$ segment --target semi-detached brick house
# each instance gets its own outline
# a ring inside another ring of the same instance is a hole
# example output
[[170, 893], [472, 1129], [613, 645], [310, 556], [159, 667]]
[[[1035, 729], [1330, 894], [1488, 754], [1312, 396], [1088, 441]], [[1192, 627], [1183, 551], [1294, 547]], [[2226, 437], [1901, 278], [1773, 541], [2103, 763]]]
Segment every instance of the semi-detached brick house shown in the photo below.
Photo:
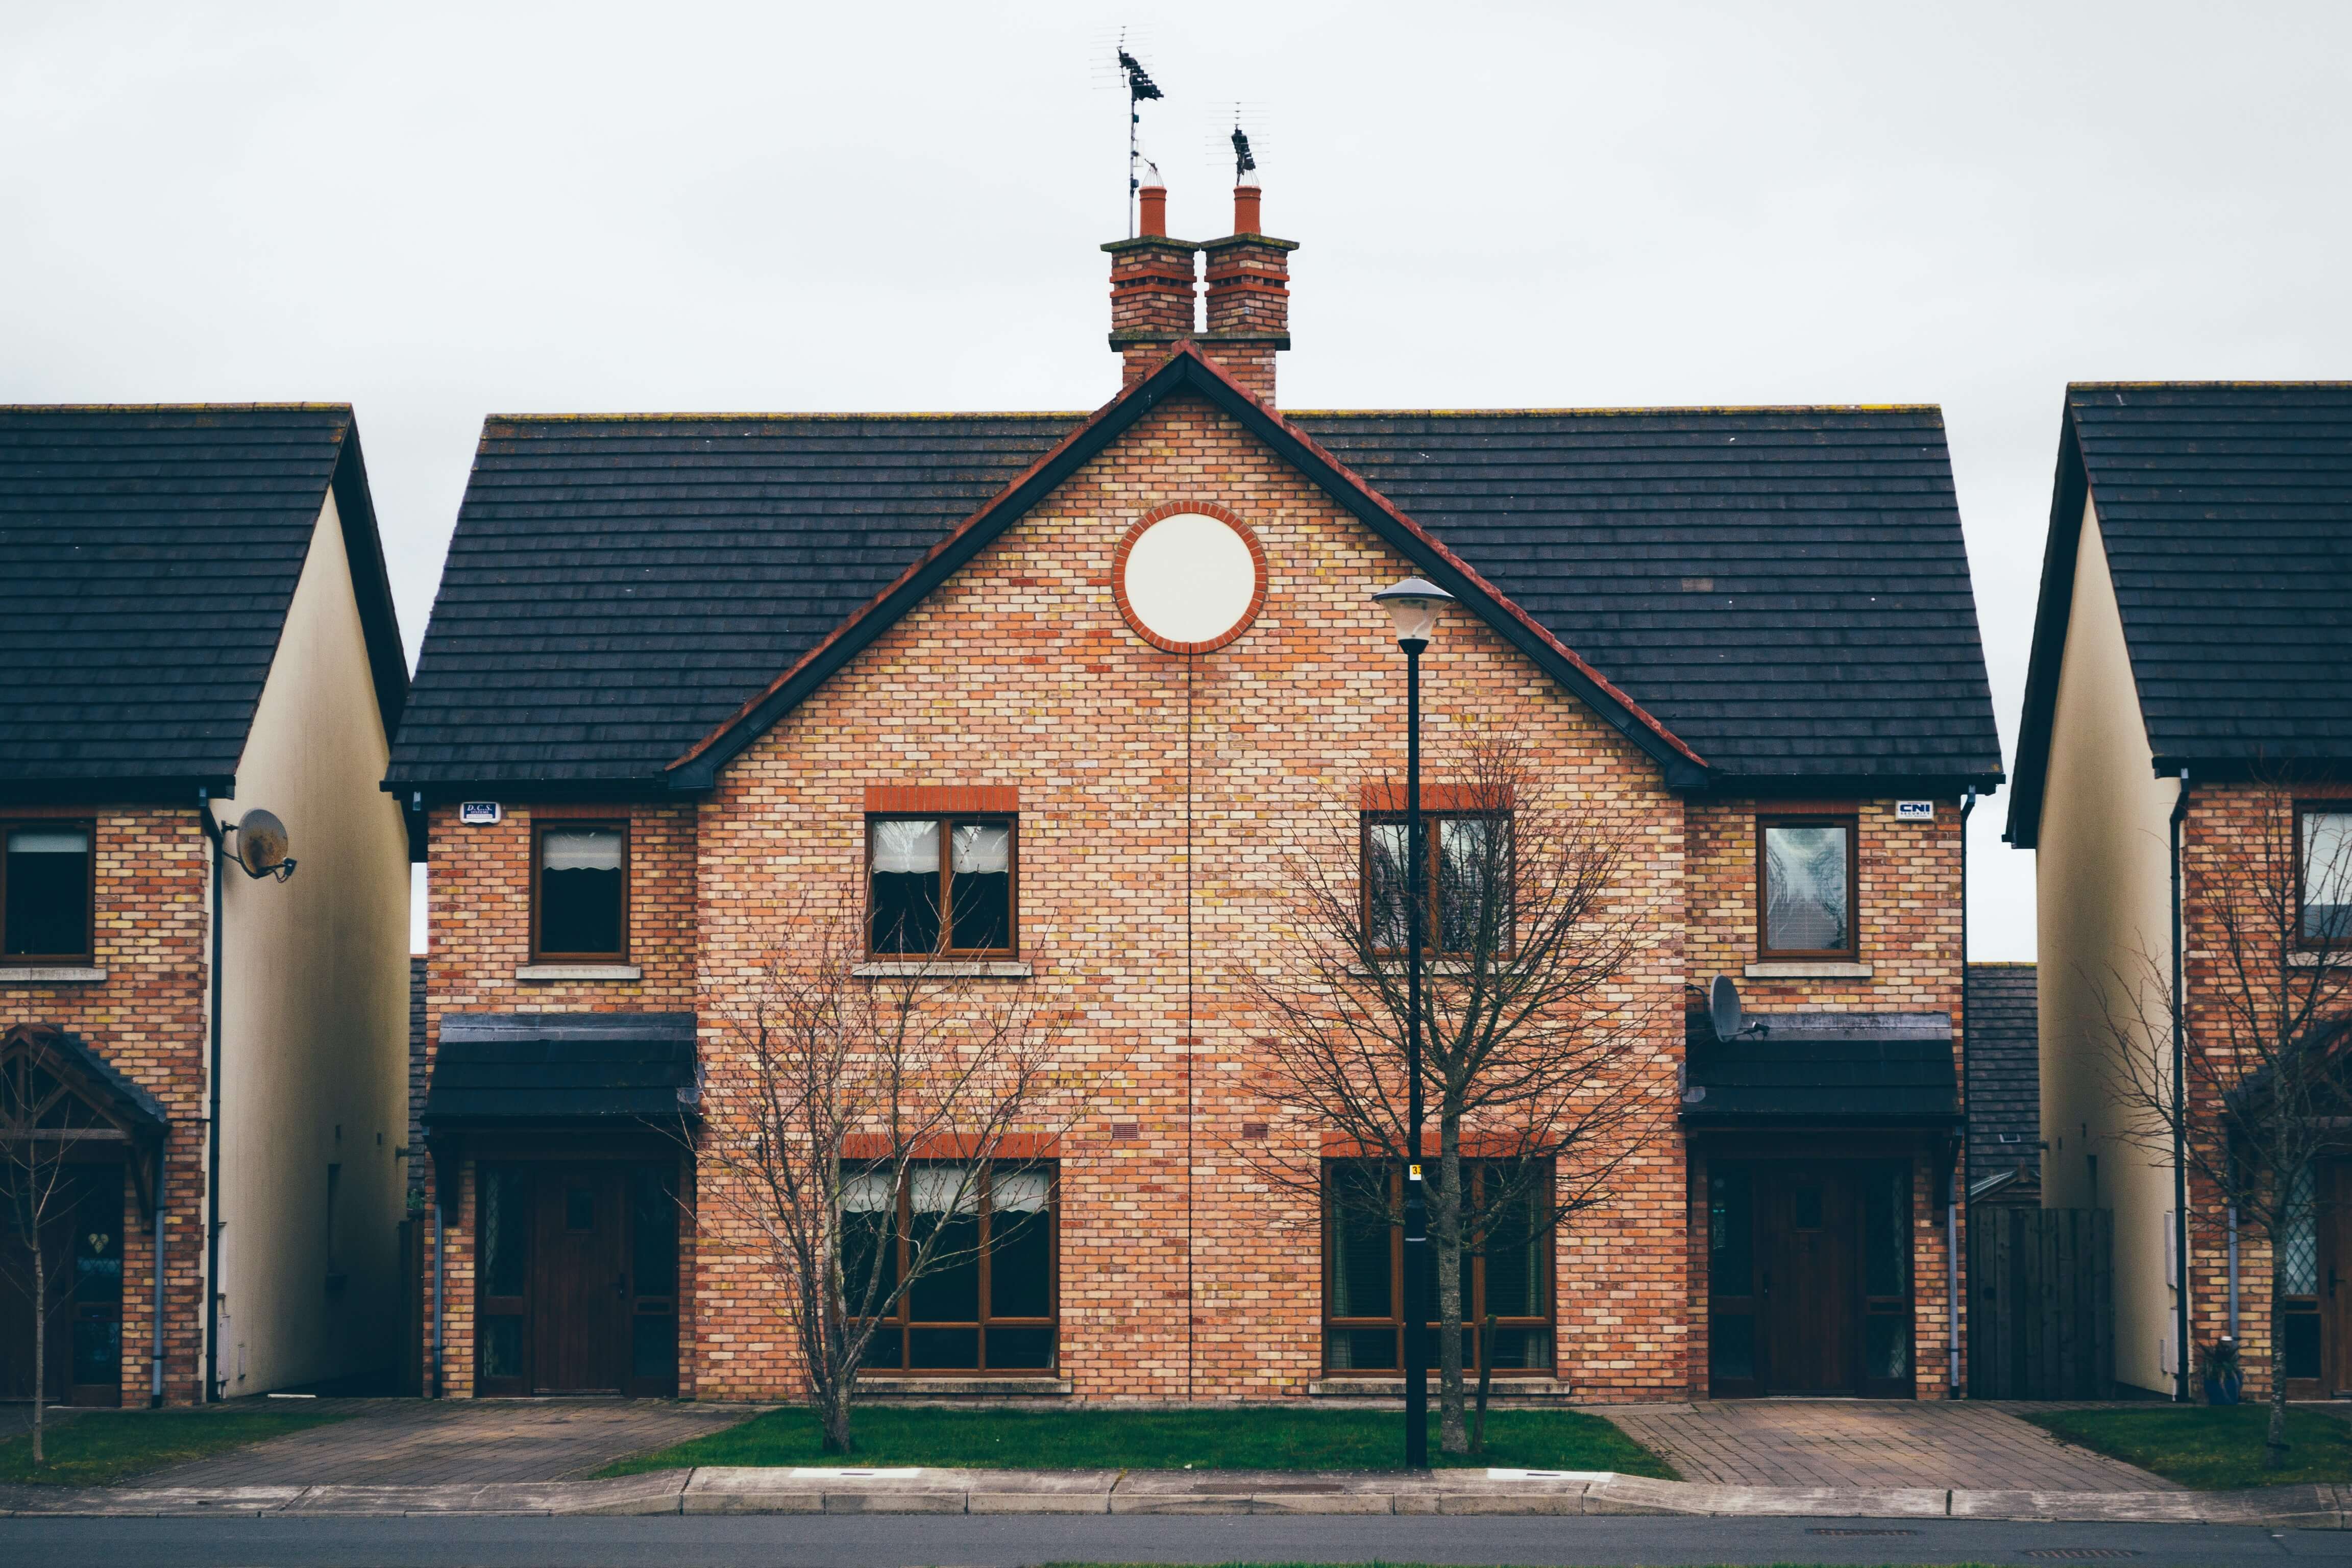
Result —
[[2113, 1212], [2116, 1381], [2140, 1391], [2196, 1395], [2198, 1351], [2233, 1332], [2241, 1342], [2248, 1395], [2268, 1394], [2273, 1340], [2281, 1342], [2289, 1397], [2336, 1397], [2352, 1389], [2352, 1292], [2337, 1289], [2352, 1260], [2352, 1160], [2331, 1149], [2308, 1170], [2310, 1197], [2283, 1237], [2281, 1321], [2272, 1321], [2272, 1241], [2204, 1177], [2224, 1167], [2150, 1145], [2112, 1024], [2141, 994], [2164, 1072], [2178, 1038], [2198, 1139], [2225, 1139], [2216, 1096], [2233, 1091], [2259, 1038], [2289, 1008], [2311, 1025], [2299, 1037], [2339, 1063], [2346, 928], [2339, 846], [2352, 846], [2352, 666], [2344, 635], [2352, 581], [2352, 383], [2084, 383], [2068, 388], [2007, 834], [2037, 857], [2043, 1203]]
[[[70, 1177], [41, 1231], [53, 1260], [45, 1396], [89, 1405], [191, 1402], [385, 1373], [398, 1352], [408, 849], [401, 812], [378, 788], [408, 679], [352, 410], [341, 405], [0, 407], [0, 572], [11, 604], [0, 668], [0, 1181], [27, 1150], [63, 1151]], [[0, 1219], [0, 1399], [35, 1392], [32, 1269], [19, 1236]], [[297, 868], [286, 878], [239, 869], [240, 822], [257, 807], [281, 819]]]
[[[1522, 1394], [1612, 1399], [1824, 1389], [1941, 1397], [1952, 1374], [1948, 1197], [1960, 1132], [1962, 799], [2001, 775], [1940, 416], [1925, 407], [1279, 413], [1274, 356], [1286, 346], [1288, 243], [1258, 234], [1258, 191], [1240, 191], [1234, 236], [1199, 245], [1167, 237], [1149, 190], [1141, 237], [1108, 245], [1124, 390], [1094, 414], [492, 417], [483, 434], [386, 787], [415, 813], [431, 863], [426, 1130], [440, 1218], [437, 1385], [448, 1394], [593, 1387], [742, 1400], [798, 1392], [782, 1289], [710, 1194], [709, 1150], [736, 1139], [724, 1017], [772, 940], [774, 911], [813, 890], [883, 898], [958, 825], [971, 830], [972, 872], [1013, 884], [982, 971], [1079, 1019], [1059, 1046], [1085, 1089], [1055, 1145], [1051, 1235], [1024, 1324], [941, 1321], [896, 1338], [876, 1386], [1199, 1401], [1394, 1390], [1397, 1363], [1380, 1306], [1330, 1299], [1314, 1204], [1269, 1196], [1246, 1168], [1248, 1139], [1316, 1138], [1233, 1089], [1257, 1047], [1234, 981], [1275, 940], [1284, 835], [1341, 820], [1404, 770], [1402, 662], [1371, 592], [1417, 572], [1456, 595], [1423, 667], [1437, 787], [1449, 737], [1498, 723], [1528, 739], [1556, 799], [1623, 826], [1639, 843], [1629, 883], [1657, 938], [1622, 984], [1660, 1020], [1632, 1066], [1682, 1118], [1523, 1271], [1499, 1374]], [[1231, 636], [1154, 623], [1118, 575], [1131, 537], [1169, 517], [1248, 565]], [[1685, 1020], [1717, 975], [1733, 975], [1771, 1033], [1686, 1046]], [[673, 1267], [665, 1194], [700, 1194]], [[1780, 901], [1759, 919], [1759, 868]]]

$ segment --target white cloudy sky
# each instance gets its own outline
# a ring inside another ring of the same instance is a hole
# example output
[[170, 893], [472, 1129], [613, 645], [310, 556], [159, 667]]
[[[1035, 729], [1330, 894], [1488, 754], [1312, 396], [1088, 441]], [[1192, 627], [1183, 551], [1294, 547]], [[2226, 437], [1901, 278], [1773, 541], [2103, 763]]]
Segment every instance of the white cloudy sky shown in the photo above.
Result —
[[[0, 400], [347, 400], [356, 405], [410, 648], [420, 637], [481, 416], [491, 410], [1084, 408], [1115, 389], [1099, 241], [1123, 233], [1123, 104], [1097, 68], [1122, 12], [1079, 5], [31, 4], [0, 6]], [[1270, 229], [1301, 240], [1284, 399], [1297, 406], [1937, 402], [1946, 410], [1998, 710], [2012, 745], [2063, 386], [2070, 378], [2339, 377], [2352, 370], [2345, 279], [2352, 6], [2281, 4], [1285, 4], [1129, 8], [1169, 101], [1148, 108], [1147, 142], [1171, 184], [1174, 232], [1223, 232], [1229, 175], [1216, 140], [1239, 100], [1259, 126]], [[1977, 819], [1972, 938], [1976, 957], [2032, 955], [2031, 857], [2000, 847], [1999, 796]]]

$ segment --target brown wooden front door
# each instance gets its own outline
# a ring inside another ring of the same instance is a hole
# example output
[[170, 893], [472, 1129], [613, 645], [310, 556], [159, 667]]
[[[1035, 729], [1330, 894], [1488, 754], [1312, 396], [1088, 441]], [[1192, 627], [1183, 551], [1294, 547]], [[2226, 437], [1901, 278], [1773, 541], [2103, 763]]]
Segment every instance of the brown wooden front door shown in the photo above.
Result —
[[1911, 1395], [1912, 1272], [1908, 1248], [1915, 1169], [1909, 1161], [1801, 1162], [1759, 1159], [1711, 1161], [1708, 1167], [1709, 1385], [1717, 1398], [1780, 1394], [1856, 1394], [1872, 1398]]
[[594, 1393], [669, 1397], [677, 1390], [679, 1210], [674, 1165], [655, 1161], [486, 1161], [478, 1170], [476, 1219], [478, 1244], [476, 1392], [487, 1395]]
[[2299, 1284], [2311, 1285], [2316, 1314], [2318, 1379], [2308, 1383], [2295, 1373], [2308, 1373], [2314, 1355], [2306, 1342], [2313, 1331], [2296, 1321], [2301, 1301], [2289, 1300], [2285, 1330], [2290, 1397], [2340, 1397], [2352, 1390], [2352, 1161], [2332, 1160], [2317, 1163], [2314, 1173], [2312, 1228], [2315, 1257], [2309, 1281], [2297, 1281], [2297, 1260], [2290, 1260], [2284, 1283], [2292, 1294]]
[[625, 1217], [622, 1205], [624, 1167], [610, 1163], [541, 1166], [537, 1180], [532, 1324], [534, 1392], [549, 1394], [620, 1392], [623, 1377], [622, 1354], [629, 1295], [624, 1244]]
[[1760, 1324], [1770, 1389], [1782, 1394], [1853, 1393], [1855, 1385], [1856, 1336], [1854, 1257], [1857, 1231], [1853, 1184], [1843, 1171], [1829, 1166], [1768, 1167], [1764, 1166], [1759, 1218], [1763, 1225], [1764, 1308]]
[[[122, 1274], [123, 1174], [120, 1165], [101, 1164], [68, 1169], [59, 1181], [40, 1233], [47, 1298], [45, 1365], [41, 1384], [45, 1399], [83, 1405], [120, 1405]], [[33, 1352], [36, 1341], [34, 1269], [25, 1238], [0, 1221], [0, 1400], [29, 1399], [33, 1386]]]

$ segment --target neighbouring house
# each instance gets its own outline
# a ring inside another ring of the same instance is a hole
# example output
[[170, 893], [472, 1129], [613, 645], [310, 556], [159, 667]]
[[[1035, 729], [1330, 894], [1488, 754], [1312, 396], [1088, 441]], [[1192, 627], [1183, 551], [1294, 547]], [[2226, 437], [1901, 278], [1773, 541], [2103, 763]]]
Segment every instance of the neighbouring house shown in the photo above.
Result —
[[395, 1246], [404, 1184], [407, 843], [400, 811], [378, 788], [408, 683], [352, 412], [341, 405], [0, 407], [0, 575], [10, 584], [12, 615], [0, 661], [0, 1173], [57, 1151], [66, 1168], [41, 1237], [61, 1258], [46, 1367], [34, 1368], [31, 1265], [21, 1234], [0, 1235], [0, 1397], [43, 1396], [89, 1405], [194, 1402], [373, 1374], [393, 1365], [399, 1310]]
[[1967, 971], [1968, 1054], [1966, 1096], [1968, 1124], [1968, 1192], [1969, 1204], [2040, 1205], [2041, 1196], [2039, 1047], [2036, 966], [2029, 963], [1971, 963]]
[[[1232, 236], [1198, 244], [1165, 235], [1163, 192], [1146, 189], [1140, 235], [1108, 245], [1123, 390], [1094, 413], [502, 416], [486, 421], [387, 780], [430, 860], [425, 1180], [440, 1227], [425, 1285], [431, 1384], [452, 1396], [587, 1389], [761, 1401], [801, 1393], [782, 1289], [719, 1194], [714, 1151], [743, 1143], [741, 1043], [729, 1033], [788, 903], [814, 890], [869, 909], [872, 973], [933, 964], [1036, 994], [1069, 1021], [1061, 1058], [1082, 1082], [1052, 1135], [1050, 1181], [1020, 1194], [1051, 1240], [932, 1295], [934, 1309], [894, 1321], [863, 1373], [869, 1390], [1160, 1400], [1395, 1394], [1401, 1384], [1398, 1253], [1253, 1177], [1247, 1147], [1284, 1139], [1339, 1172], [1347, 1153], [1240, 1089], [1262, 1048], [1238, 983], [1285, 920], [1284, 847], [1309, 826], [1371, 843], [1405, 770], [1403, 661], [1372, 592], [1418, 573], [1454, 595], [1423, 664], [1433, 803], [1469, 798], [1446, 770], [1463, 734], [1497, 727], [1525, 739], [1544, 794], [1626, 834], [1647, 941], [1612, 995], [1645, 1029], [1624, 1068], [1659, 1110], [1659, 1135], [1620, 1171], [1608, 1201], [1538, 1245], [1477, 1263], [1470, 1299], [1498, 1320], [1493, 1372], [1515, 1395], [1621, 1400], [1790, 1392], [1942, 1397], [1958, 1380], [1952, 1258], [1963, 1128], [1962, 816], [2002, 776], [1941, 416], [1932, 406], [1289, 412], [1276, 406], [1293, 244], [1260, 233], [1259, 192], [1242, 187]], [[1706, 989], [1729, 975], [1761, 1032], [1709, 1033]], [[1202, 595], [1175, 601], [1129, 564], [1153, 555]]]
[[[2007, 836], [2038, 860], [2042, 1201], [2048, 1207], [2113, 1210], [2116, 1380], [2137, 1389], [2170, 1395], [2196, 1351], [2236, 1329], [2252, 1393], [2267, 1391], [2273, 1334], [2283, 1338], [2291, 1393], [2331, 1394], [2352, 1385], [2351, 1345], [2334, 1306], [2348, 1206], [2315, 1203], [2284, 1237], [2285, 1321], [2270, 1321], [2271, 1248], [2191, 1167], [2137, 1133], [2147, 1108], [2127, 1087], [2137, 1075], [2170, 1078], [2176, 1037], [2197, 1138], [2218, 1138], [2212, 1107], [2243, 1058], [2231, 1034], [2242, 999], [2259, 1015], [2338, 946], [2335, 908], [2351, 901], [2308, 851], [2352, 842], [2346, 766], [2352, 757], [2352, 660], [2343, 634], [2352, 580], [2352, 384], [2080, 384], [2068, 389]], [[2277, 907], [2246, 923], [2224, 911], [2275, 898]]]

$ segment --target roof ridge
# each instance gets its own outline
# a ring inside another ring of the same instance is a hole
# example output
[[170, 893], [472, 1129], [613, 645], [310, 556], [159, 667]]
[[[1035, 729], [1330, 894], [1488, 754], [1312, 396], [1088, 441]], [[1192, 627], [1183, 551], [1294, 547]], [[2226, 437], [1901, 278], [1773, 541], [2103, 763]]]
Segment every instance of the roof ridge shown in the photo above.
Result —
[[1865, 413], [1927, 413], [1940, 416], [1940, 403], [1831, 404], [1756, 405], [1559, 405], [1440, 408], [1284, 408], [1284, 417], [1395, 416], [1471, 417], [1507, 415], [1559, 415], [1624, 416], [1672, 414]]
[[350, 412], [354, 406], [351, 402], [283, 401], [274, 402], [51, 403], [0, 403], [0, 413], [79, 412], [115, 412], [132, 413], [247, 411], [294, 412], [298, 411]]
[[941, 420], [980, 418], [1003, 419], [1077, 420], [1087, 418], [1092, 411], [1027, 410], [879, 411], [773, 411], [528, 414], [491, 414], [485, 416], [485, 425], [500, 422], [552, 424], [577, 423], [759, 421], [843, 421], [881, 419]]

